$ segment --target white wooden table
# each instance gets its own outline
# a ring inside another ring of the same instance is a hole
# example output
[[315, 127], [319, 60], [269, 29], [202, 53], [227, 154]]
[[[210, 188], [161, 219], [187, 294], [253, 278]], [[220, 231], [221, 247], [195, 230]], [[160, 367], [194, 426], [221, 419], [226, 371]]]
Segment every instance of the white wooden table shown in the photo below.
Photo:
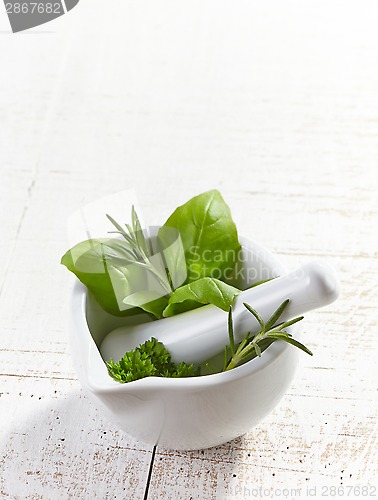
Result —
[[[23, 499], [110, 498], [143, 499], [148, 484], [148, 498], [195, 499], [348, 497], [377, 496], [377, 404], [378, 156], [378, 6], [377, 2], [301, 1], [234, 2], [193, 0], [189, 2], [118, 0], [83, 0], [67, 16], [29, 32], [11, 35], [4, 10], [0, 7], [0, 255], [0, 352], [1, 498]], [[176, 452], [158, 448], [152, 461], [152, 449], [122, 433], [106, 421], [84, 397], [73, 370], [68, 349], [68, 302], [73, 279], [58, 262], [67, 247], [66, 216], [88, 202], [131, 186], [137, 190], [146, 220], [151, 224], [162, 223], [176, 206], [206, 189], [219, 188], [232, 209], [239, 231], [269, 247], [291, 268], [316, 257], [325, 258], [337, 268], [343, 286], [340, 300], [326, 309], [305, 315], [305, 340], [315, 353], [313, 359], [304, 355], [295, 381], [277, 409], [249, 434], [219, 448], [192, 452]]]

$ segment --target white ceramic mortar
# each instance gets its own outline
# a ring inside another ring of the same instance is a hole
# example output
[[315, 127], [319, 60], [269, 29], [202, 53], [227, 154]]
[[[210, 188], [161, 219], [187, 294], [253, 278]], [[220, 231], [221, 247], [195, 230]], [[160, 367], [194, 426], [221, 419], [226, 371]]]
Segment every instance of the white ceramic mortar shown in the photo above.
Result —
[[[109, 376], [98, 348], [105, 336], [113, 329], [126, 324], [146, 321], [144, 314], [130, 318], [118, 318], [105, 313], [89, 295], [83, 285], [76, 283], [72, 294], [71, 317], [71, 343], [74, 362], [78, 377], [85, 392], [99, 409], [120, 429], [141, 441], [173, 449], [199, 449], [215, 446], [231, 440], [245, 433], [262, 420], [280, 401], [294, 377], [299, 357], [305, 355], [296, 348], [278, 340], [264, 352], [262, 356], [230, 371], [206, 376], [175, 379], [151, 377], [125, 384], [118, 383]], [[284, 274], [286, 270], [275, 256], [262, 247], [244, 238], [240, 238], [243, 248], [245, 268], [253, 271], [253, 282]], [[296, 325], [289, 330], [298, 338], [298, 329]], [[184, 313], [183, 320], [188, 317]]]

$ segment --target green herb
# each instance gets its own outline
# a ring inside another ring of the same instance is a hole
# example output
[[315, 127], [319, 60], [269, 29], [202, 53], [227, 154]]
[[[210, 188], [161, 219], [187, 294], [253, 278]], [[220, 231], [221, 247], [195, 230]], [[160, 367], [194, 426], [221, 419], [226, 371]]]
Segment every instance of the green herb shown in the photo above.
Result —
[[[72, 248], [62, 257], [61, 262], [70, 271], [90, 290], [102, 308], [109, 313], [114, 315], [121, 316], [135, 314], [135, 309], [129, 308], [125, 310], [121, 310], [116, 297], [114, 282], [118, 285], [117, 292], [125, 296], [130, 294], [129, 280], [121, 270], [126, 265], [123, 242], [116, 239], [91, 239], [79, 243]], [[129, 271], [135, 273], [139, 270], [134, 268]], [[142, 276], [136, 276], [132, 279], [142, 279]], [[115, 273], [118, 273], [118, 278], [114, 280]]]
[[241, 247], [238, 238], [237, 230], [229, 209], [218, 190], [211, 190], [195, 197], [176, 209], [163, 226], [175, 227], [180, 234], [184, 248], [188, 274], [187, 282], [190, 283], [204, 277], [215, 277], [223, 281], [229, 281], [228, 271], [232, 270], [237, 262]]
[[169, 299], [168, 305], [162, 313], [165, 317], [174, 315], [200, 306], [206, 304], [212, 304], [226, 311], [227, 311], [232, 304], [235, 298], [241, 291], [217, 279], [206, 277], [183, 286], [175, 290]]
[[154, 275], [165, 294], [164, 295], [171, 293], [172, 289], [166, 273], [161, 271], [152, 263], [150, 259], [152, 252], [146, 241], [137, 215], [133, 205], [132, 210], [132, 226], [125, 224], [126, 230], [123, 229], [110, 215], [106, 214], [111, 223], [116, 227], [117, 231], [112, 231], [113, 233], [117, 233], [124, 237], [126, 241], [124, 244], [124, 248], [129, 257], [127, 262], [143, 268]]
[[276, 310], [265, 324], [260, 315], [249, 304], [243, 303], [247, 309], [257, 320], [261, 328], [257, 334], [253, 335], [248, 332], [240, 343], [235, 347], [232, 313], [232, 309], [229, 309], [228, 322], [228, 328], [230, 345], [225, 347], [224, 356], [224, 364], [223, 371], [229, 371], [248, 359], [258, 356], [260, 357], [263, 351], [276, 340], [282, 340], [295, 346], [312, 356], [312, 352], [305, 346], [293, 338], [285, 329], [294, 324], [302, 320], [303, 316], [293, 319], [289, 321], [276, 324], [290, 301], [287, 299]]
[[[107, 216], [116, 229], [115, 233], [122, 235], [123, 240], [114, 238], [104, 239], [92, 239], [79, 243], [64, 255], [61, 262], [92, 292], [97, 301], [105, 310], [111, 314], [119, 316], [134, 314], [137, 312], [135, 305], [143, 309], [156, 318], [162, 317], [162, 313], [168, 303], [168, 295], [172, 290], [164, 265], [161, 270], [151, 262], [151, 252], [142, 232], [139, 221], [134, 209], [132, 209], [132, 227], [126, 224], [124, 230], [112, 217]], [[143, 297], [139, 296], [142, 289]], [[138, 304], [134, 303], [139, 300]]]
[[171, 361], [171, 355], [161, 342], [158, 342], [155, 338], [151, 338], [151, 340], [147, 341], [138, 347], [126, 353], [119, 362], [110, 361], [106, 363], [109, 374], [112, 378], [121, 383], [131, 382], [142, 378], [151, 376], [176, 378], [181, 377], [187, 377], [199, 375], [199, 371], [193, 364], [189, 365], [185, 363], [176, 364]]
[[[123, 266], [130, 264], [133, 266], [140, 267], [145, 273], [144, 280], [140, 281], [141, 275], [136, 277], [140, 280], [135, 283], [130, 283], [130, 274], [123, 272], [124, 277], [129, 279], [130, 288], [135, 291], [125, 296], [122, 301], [125, 304], [141, 308], [152, 315], [157, 319], [162, 317], [163, 311], [167, 305], [168, 301], [168, 297], [172, 292], [172, 286], [169, 278], [169, 274], [163, 265], [159, 265], [159, 260], [152, 261], [153, 255], [152, 249], [146, 240], [136, 213], [134, 207], [132, 207], [132, 226], [125, 224], [126, 230], [109, 215], [107, 217], [117, 230], [112, 232], [119, 234], [126, 240], [124, 242], [125, 250], [128, 254], [128, 259], [124, 260]], [[149, 277], [154, 279], [156, 283], [151, 283]], [[145, 288], [140, 289], [144, 283]], [[129, 268], [125, 269], [129, 272]]]
[[[103, 309], [113, 315], [120, 316], [132, 315], [144, 310], [156, 320], [210, 303], [227, 310], [239, 290], [226, 284], [238, 261], [240, 246], [235, 225], [231, 217], [230, 210], [218, 191], [209, 191], [193, 198], [176, 210], [159, 230], [157, 243], [160, 253], [154, 255], [149, 242], [144, 236], [137, 214], [133, 207], [131, 217], [131, 225], [121, 225], [108, 215], [109, 220], [115, 228], [114, 232], [123, 239], [109, 238], [87, 240], [76, 245], [63, 256], [61, 262], [86, 286]], [[203, 278], [212, 278], [203, 282]]]

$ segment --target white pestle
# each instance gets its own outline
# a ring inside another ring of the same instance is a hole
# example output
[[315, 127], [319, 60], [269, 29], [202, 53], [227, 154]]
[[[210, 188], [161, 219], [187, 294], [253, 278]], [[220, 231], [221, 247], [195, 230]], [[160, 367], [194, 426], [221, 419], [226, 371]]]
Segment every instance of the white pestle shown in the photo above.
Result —
[[[107, 361], [111, 358], [117, 362], [124, 354], [152, 337], [162, 342], [171, 354], [173, 361], [199, 364], [221, 352], [225, 345], [229, 344], [227, 321], [228, 313], [211, 304], [197, 309], [159, 320], [134, 326], [126, 326], [115, 329], [106, 336], [100, 348], [103, 359]], [[233, 305], [233, 318], [235, 342], [240, 342], [247, 332], [257, 333], [261, 327], [251, 313], [247, 311], [243, 303], [247, 303], [259, 313], [263, 320], [267, 321], [284, 300], [291, 300], [278, 322], [287, 321], [310, 311], [332, 303], [339, 296], [339, 283], [334, 269], [324, 261], [313, 261], [288, 274], [242, 292], [236, 298]]]

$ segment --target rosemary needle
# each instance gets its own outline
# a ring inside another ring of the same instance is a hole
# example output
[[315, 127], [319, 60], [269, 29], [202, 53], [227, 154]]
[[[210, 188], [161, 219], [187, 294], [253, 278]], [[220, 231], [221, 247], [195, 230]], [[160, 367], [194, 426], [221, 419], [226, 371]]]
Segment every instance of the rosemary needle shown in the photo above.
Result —
[[289, 298], [279, 306], [266, 323], [263, 320], [259, 314], [249, 304], [243, 303], [246, 308], [255, 318], [259, 323], [261, 328], [257, 334], [253, 335], [248, 332], [239, 344], [235, 346], [232, 315], [232, 309], [230, 306], [228, 317], [228, 330], [230, 342], [230, 347], [225, 346], [223, 371], [227, 371], [232, 369], [239, 365], [248, 358], [260, 357], [263, 351], [268, 347], [276, 340], [282, 340], [302, 350], [311, 356], [313, 354], [308, 348], [298, 341], [292, 338], [292, 335], [284, 329], [302, 320], [303, 316], [298, 317], [288, 321], [276, 324], [289, 303]]

